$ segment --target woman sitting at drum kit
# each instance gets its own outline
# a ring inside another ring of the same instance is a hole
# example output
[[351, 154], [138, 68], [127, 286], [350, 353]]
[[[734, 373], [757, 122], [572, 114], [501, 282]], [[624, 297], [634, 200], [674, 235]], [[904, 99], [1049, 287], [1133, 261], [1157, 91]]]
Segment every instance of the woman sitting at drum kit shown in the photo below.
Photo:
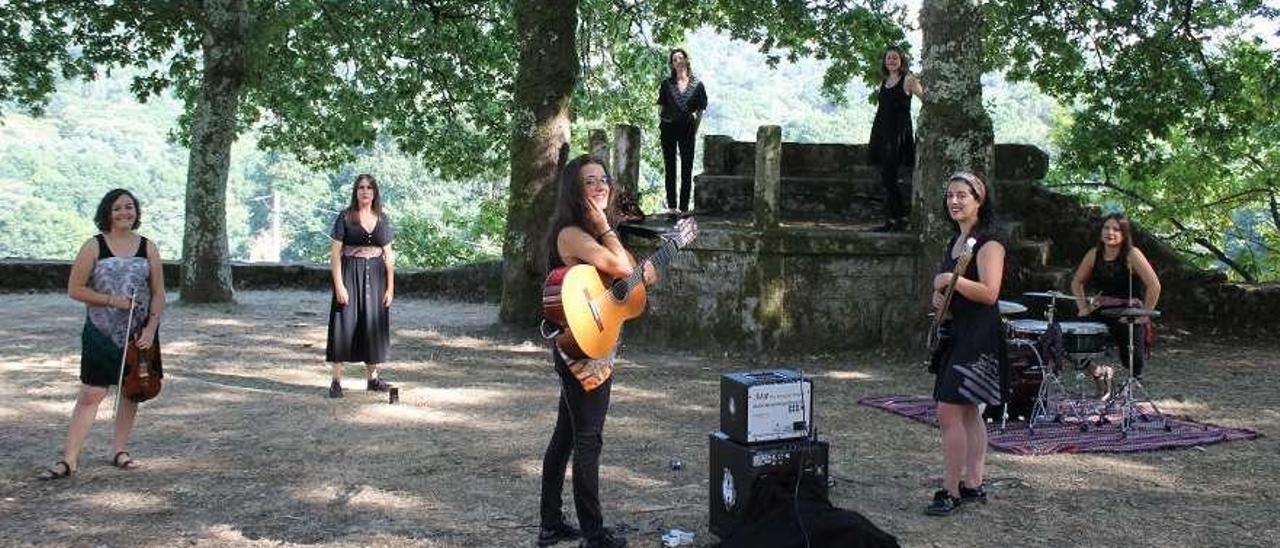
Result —
[[[1103, 218], [1098, 245], [1087, 252], [1075, 272], [1071, 286], [1079, 317], [1100, 315], [1098, 320], [1106, 324], [1116, 345], [1122, 364], [1129, 369], [1129, 356], [1133, 358], [1132, 373], [1135, 378], [1140, 378], [1145, 364], [1148, 317], [1138, 318], [1145, 325], [1131, 332], [1134, 340], [1130, 341], [1130, 330], [1121, 317], [1095, 313], [1108, 309], [1141, 307], [1149, 311], [1154, 310], [1161, 292], [1161, 284], [1152, 266], [1140, 249], [1132, 245], [1130, 222], [1123, 213], [1113, 213]], [[1110, 370], [1091, 362], [1086, 370], [1096, 381], [1101, 398], [1110, 392]], [[1086, 286], [1097, 292], [1095, 297], [1085, 298]]]

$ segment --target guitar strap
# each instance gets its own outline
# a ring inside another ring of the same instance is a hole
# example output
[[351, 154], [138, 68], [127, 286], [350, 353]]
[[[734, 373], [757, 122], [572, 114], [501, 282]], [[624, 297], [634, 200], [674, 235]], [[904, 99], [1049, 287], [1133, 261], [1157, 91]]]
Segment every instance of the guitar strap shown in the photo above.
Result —
[[563, 351], [558, 344], [553, 344], [555, 351], [568, 366], [569, 371], [575, 377], [586, 392], [590, 392], [602, 385], [611, 377], [615, 358], [614, 352], [602, 359], [589, 359], [571, 360]]

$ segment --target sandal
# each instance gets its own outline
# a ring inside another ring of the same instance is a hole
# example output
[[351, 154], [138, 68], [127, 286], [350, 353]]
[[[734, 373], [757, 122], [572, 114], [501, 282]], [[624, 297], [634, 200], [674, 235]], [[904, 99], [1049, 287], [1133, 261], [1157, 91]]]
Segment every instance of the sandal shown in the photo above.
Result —
[[[117, 468], [123, 470], [132, 470], [138, 468], [139, 465], [135, 462], [127, 451], [121, 451], [116, 453], [112, 460], [112, 465]], [[121, 459], [122, 455], [125, 459]]]
[[52, 466], [44, 470], [38, 477], [41, 480], [53, 480], [67, 478], [74, 474], [74, 470], [70, 466], [65, 460], [59, 460]]

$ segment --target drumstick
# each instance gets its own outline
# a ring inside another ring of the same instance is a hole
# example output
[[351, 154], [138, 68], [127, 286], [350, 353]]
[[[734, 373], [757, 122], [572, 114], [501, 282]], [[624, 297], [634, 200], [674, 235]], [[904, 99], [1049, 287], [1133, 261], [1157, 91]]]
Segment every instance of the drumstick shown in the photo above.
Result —
[[127, 346], [130, 344], [130, 335], [134, 310], [136, 306], [136, 302], [135, 298], [136, 292], [136, 288], [130, 292], [130, 304], [124, 341], [117, 385], [116, 399], [113, 412], [113, 421], [118, 418], [119, 409], [123, 384], [123, 380], [126, 358], [128, 350]]

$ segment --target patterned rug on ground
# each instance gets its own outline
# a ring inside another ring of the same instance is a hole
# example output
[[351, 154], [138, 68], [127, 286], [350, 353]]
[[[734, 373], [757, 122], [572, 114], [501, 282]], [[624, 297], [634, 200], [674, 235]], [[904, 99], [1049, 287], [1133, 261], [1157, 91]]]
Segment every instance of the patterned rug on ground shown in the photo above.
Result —
[[[1055, 453], [1116, 452], [1135, 452], [1203, 446], [1230, 441], [1255, 439], [1261, 434], [1247, 429], [1223, 427], [1195, 421], [1185, 417], [1165, 415], [1170, 427], [1167, 432], [1157, 421], [1138, 420], [1126, 435], [1121, 432], [1119, 415], [1110, 414], [1108, 423], [1082, 431], [1075, 419], [1058, 422], [1041, 421], [1032, 433], [1024, 422], [1010, 420], [1002, 432], [998, 423], [988, 423], [990, 445], [1000, 451], [1022, 455], [1039, 455]], [[863, 398], [858, 404], [887, 411], [936, 427], [937, 423], [934, 400], [926, 397], [910, 396], [879, 396]], [[1091, 415], [1085, 419], [1095, 423], [1098, 415]], [[1146, 417], [1152, 417], [1150, 410], [1146, 409]]]

